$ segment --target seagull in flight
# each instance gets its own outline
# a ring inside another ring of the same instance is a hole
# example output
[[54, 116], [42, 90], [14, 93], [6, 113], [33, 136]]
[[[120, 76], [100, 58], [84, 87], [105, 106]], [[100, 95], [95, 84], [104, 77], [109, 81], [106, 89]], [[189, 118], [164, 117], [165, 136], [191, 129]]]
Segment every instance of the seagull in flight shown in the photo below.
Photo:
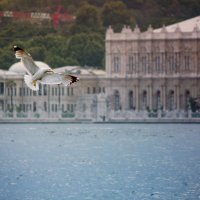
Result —
[[53, 71], [54, 70], [49, 67], [50, 68], [41, 68], [35, 63], [30, 54], [23, 49], [17, 46], [14, 46], [13, 49], [15, 53], [15, 55], [17, 59], [21, 59], [21, 61], [25, 67], [28, 74], [24, 75], [24, 80], [27, 86], [31, 89], [35, 91], [38, 91], [39, 89], [39, 83], [44, 84], [52, 85], [56, 84], [60, 85], [68, 86], [80, 80], [79, 79], [79, 78], [75, 76], [63, 73], [57, 73]]

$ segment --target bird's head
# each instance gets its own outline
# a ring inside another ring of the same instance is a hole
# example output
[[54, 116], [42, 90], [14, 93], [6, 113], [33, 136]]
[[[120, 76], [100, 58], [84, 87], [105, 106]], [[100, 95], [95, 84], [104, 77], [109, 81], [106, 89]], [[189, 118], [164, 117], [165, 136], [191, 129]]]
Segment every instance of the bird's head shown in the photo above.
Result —
[[13, 45], [13, 51], [16, 51], [14, 52], [21, 50], [23, 51], [23, 49], [15, 45], [14, 47]]
[[20, 59], [27, 54], [23, 49], [17, 46], [13, 46], [13, 50], [15, 53], [15, 57], [18, 59]]

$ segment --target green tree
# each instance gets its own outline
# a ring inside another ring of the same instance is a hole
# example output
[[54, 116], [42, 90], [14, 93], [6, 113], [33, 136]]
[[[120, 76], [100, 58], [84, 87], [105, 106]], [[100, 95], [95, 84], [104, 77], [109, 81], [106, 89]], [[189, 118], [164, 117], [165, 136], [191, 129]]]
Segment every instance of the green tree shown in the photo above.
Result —
[[100, 32], [103, 30], [102, 27], [99, 10], [98, 9], [97, 7], [87, 4], [83, 6], [78, 10], [75, 23], [74, 24], [71, 29], [72, 34], [77, 33], [86, 32], [84, 33], [93, 32]]
[[116, 31], [121, 31], [122, 27], [125, 25], [131, 25], [131, 18], [130, 13], [125, 4], [121, 1], [112, 1], [114, 2], [105, 3], [102, 9], [102, 19], [104, 27], [108, 27], [110, 24], [114, 29]]
[[13, 52], [9, 48], [5, 47], [6, 48], [0, 49], [0, 68], [3, 69], [8, 70], [11, 65], [16, 62], [16, 60]]
[[102, 61], [104, 54], [104, 50], [101, 44], [95, 41], [90, 41], [86, 46], [85, 48], [84, 55], [86, 65], [96, 67], [98, 67], [102, 65]]
[[71, 66], [79, 66], [80, 65], [78, 61], [75, 59], [71, 57], [67, 57], [65, 60], [65, 64]]
[[45, 47], [41, 46], [37, 46], [39, 47], [35, 47], [29, 48], [29, 52], [34, 60], [43, 61], [45, 58], [45, 51], [46, 51]]
[[47, 53], [47, 54], [44, 61], [49, 65], [50, 65], [50, 67], [54, 68], [61, 67], [66, 65], [65, 59], [58, 55], [53, 54], [51, 53]]
[[77, 34], [71, 37], [68, 42], [68, 55], [79, 62], [80, 65], [84, 67], [87, 66], [102, 66], [102, 61], [104, 54], [104, 43], [103, 39], [100, 34], [90, 34], [80, 33], [82, 34]]

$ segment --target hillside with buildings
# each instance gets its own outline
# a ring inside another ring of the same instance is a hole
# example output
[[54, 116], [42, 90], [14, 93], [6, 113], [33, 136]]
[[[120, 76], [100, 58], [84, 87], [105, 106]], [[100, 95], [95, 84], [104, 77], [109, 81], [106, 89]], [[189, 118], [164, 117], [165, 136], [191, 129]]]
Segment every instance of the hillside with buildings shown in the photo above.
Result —
[[132, 29], [137, 24], [143, 32], [150, 24], [155, 28], [170, 24], [197, 16], [200, 12], [200, 2], [197, 0], [190, 1], [180, 0], [161, 1], [155, 0], [137, 0], [131, 1], [125, 0], [121, 1], [99, 0], [72, 1], [70, 0], [38, 0], [32, 1], [18, 0], [14, 1], [10, 0], [1, 0], [0, 3], [0, 57], [0, 69], [7, 69], [16, 61], [9, 49], [14, 45], [18, 45], [26, 48], [36, 60], [40, 60], [45, 62], [55, 68], [67, 65], [78, 65], [85, 69], [89, 67], [105, 69], [105, 53], [104, 40], [106, 30], [110, 24], [115, 31], [121, 31], [124, 25], [129, 25]]

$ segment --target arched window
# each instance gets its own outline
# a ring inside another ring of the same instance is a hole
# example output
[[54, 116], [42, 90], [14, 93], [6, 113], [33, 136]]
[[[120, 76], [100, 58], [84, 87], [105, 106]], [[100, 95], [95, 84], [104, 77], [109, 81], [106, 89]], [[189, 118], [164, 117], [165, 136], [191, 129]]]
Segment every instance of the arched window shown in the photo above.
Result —
[[147, 107], [147, 93], [145, 89], [142, 94], [142, 107], [144, 111]]
[[188, 110], [189, 106], [190, 92], [191, 91], [186, 90], [185, 93], [185, 109]]
[[169, 93], [169, 110], [174, 110], [175, 109], [175, 105], [174, 92], [172, 89]]
[[114, 93], [114, 109], [115, 111], [120, 110], [121, 106], [120, 105], [120, 97], [119, 92], [117, 89]]
[[129, 109], [133, 110], [134, 108], [134, 98], [133, 91], [129, 91]]
[[156, 94], [156, 109], [160, 109], [161, 103], [161, 96], [160, 91], [157, 91]]

